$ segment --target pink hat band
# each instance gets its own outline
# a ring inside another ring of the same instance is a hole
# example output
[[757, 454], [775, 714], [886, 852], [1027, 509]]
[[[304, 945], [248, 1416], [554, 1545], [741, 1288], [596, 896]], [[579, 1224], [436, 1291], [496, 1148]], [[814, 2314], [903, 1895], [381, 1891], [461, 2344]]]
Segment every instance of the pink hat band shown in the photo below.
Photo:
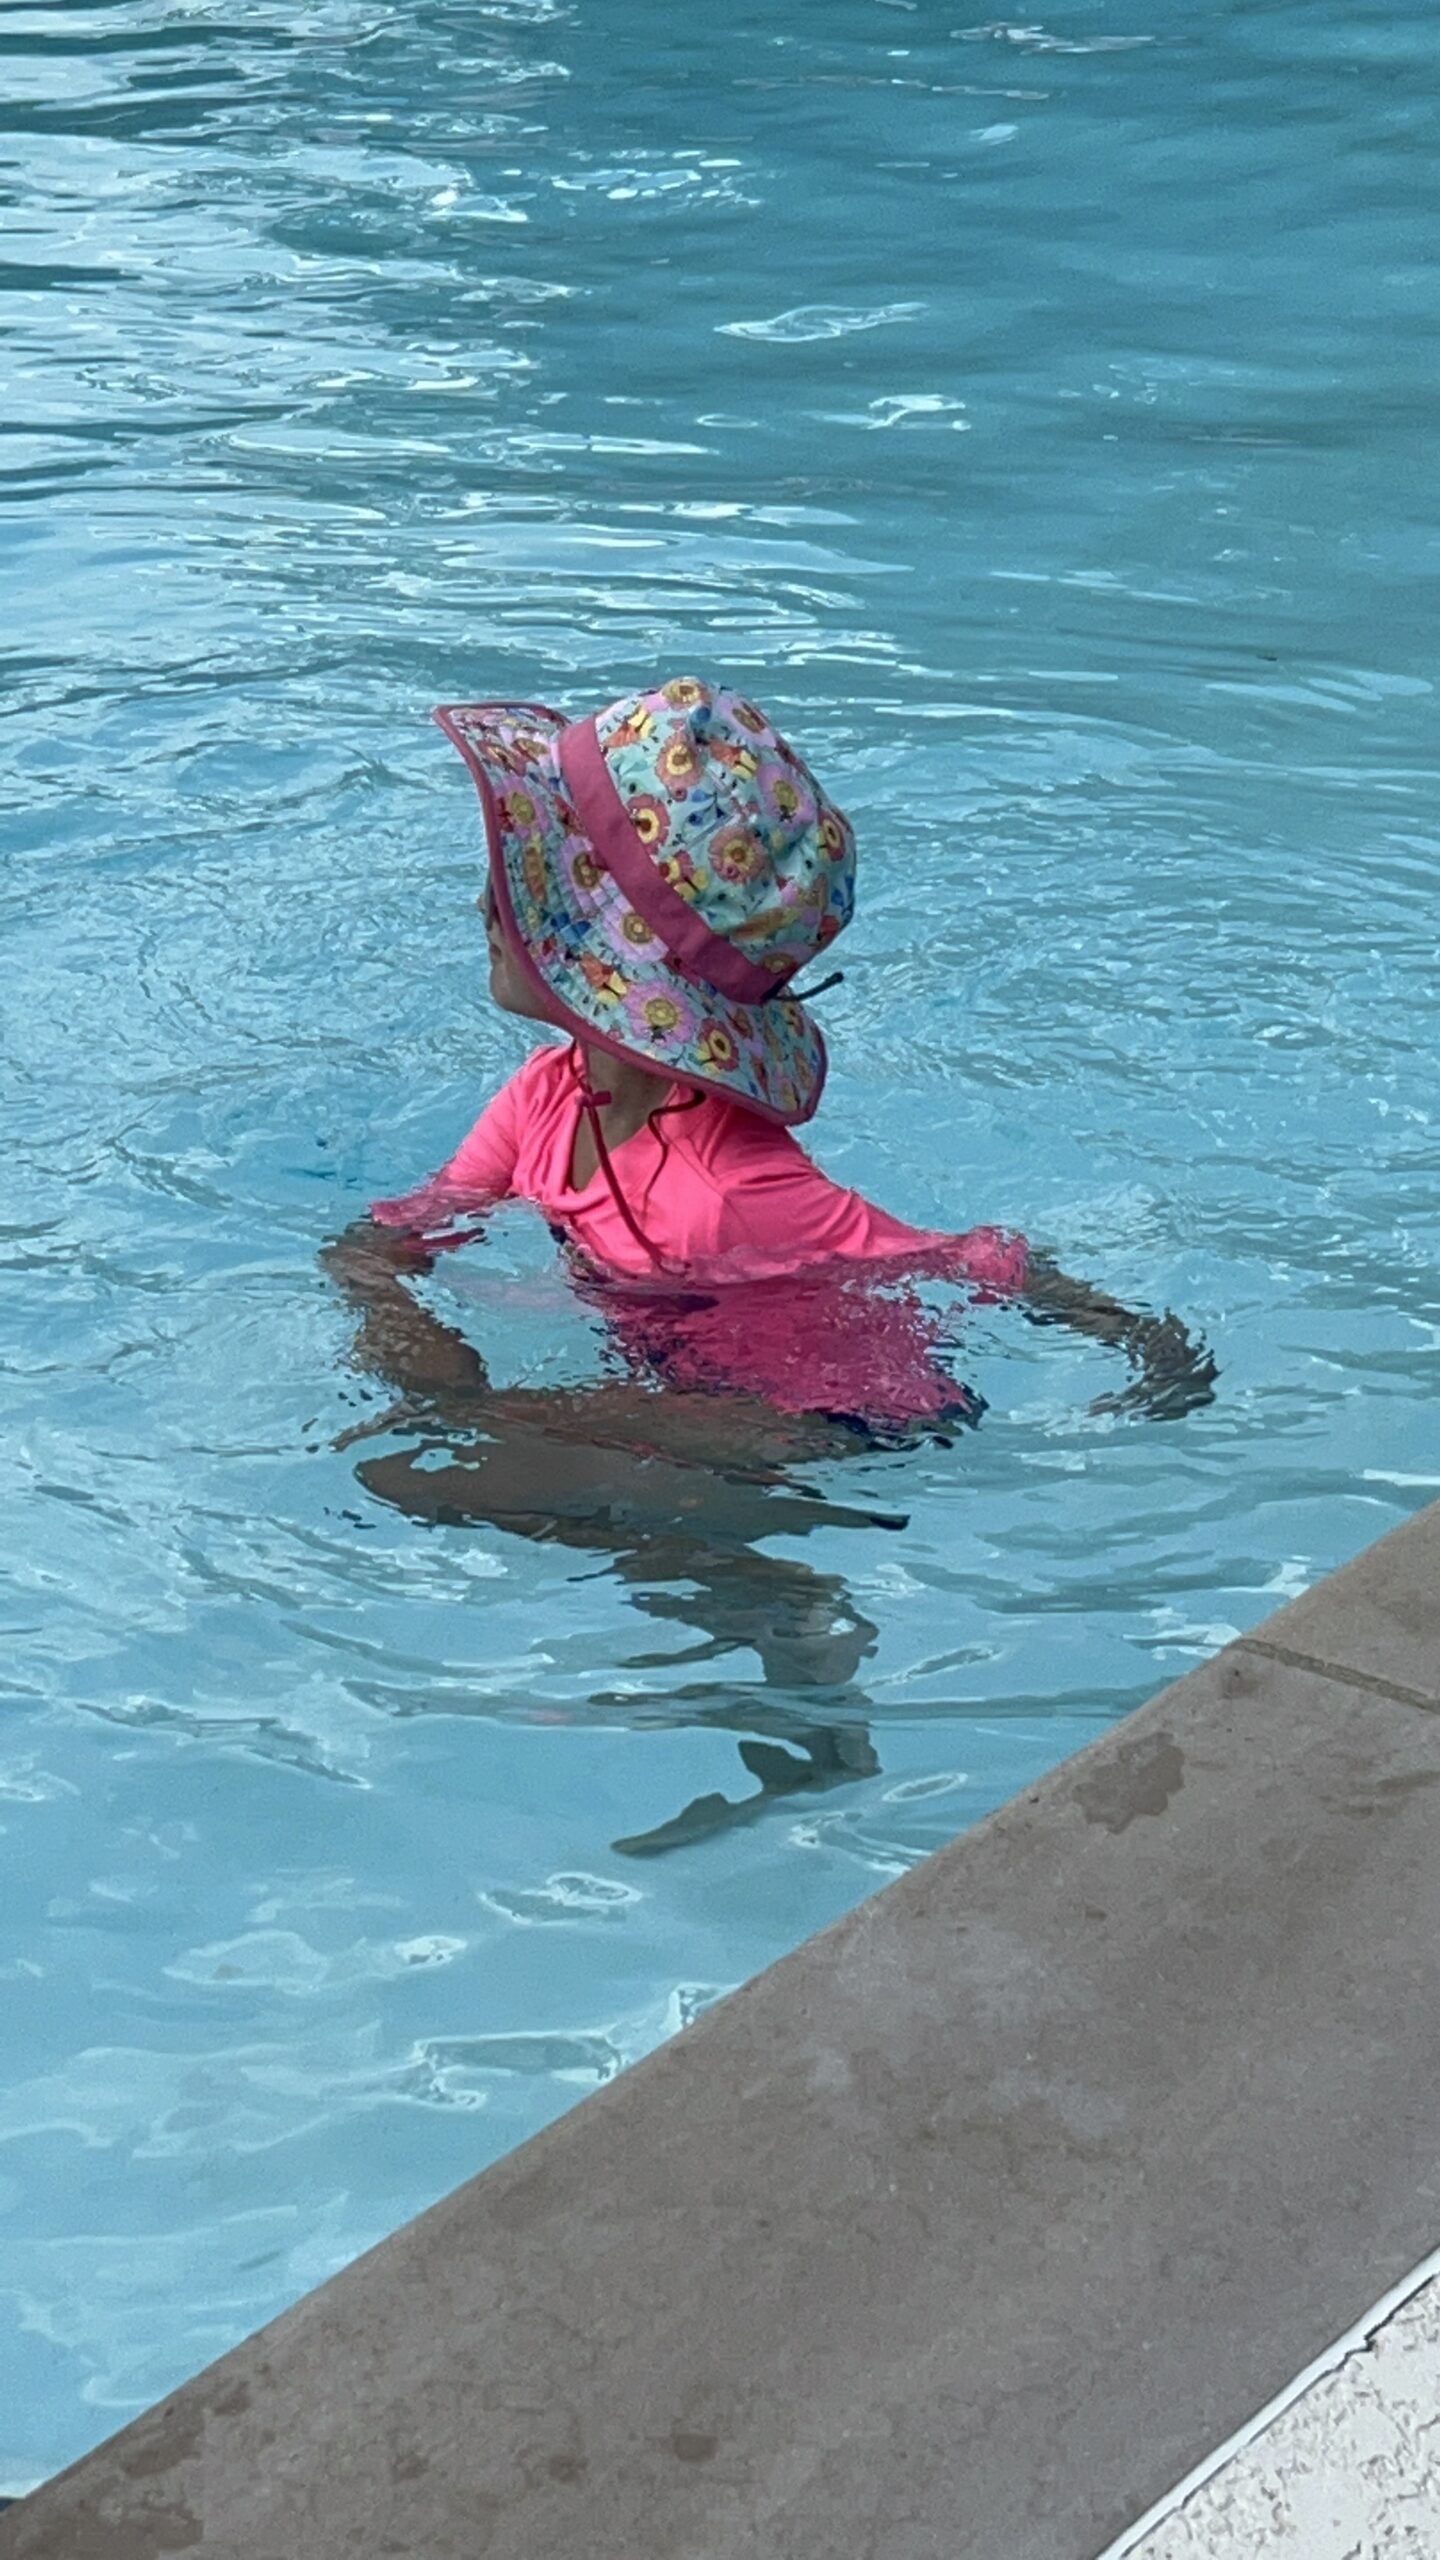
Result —
[[555, 743], [558, 760], [573, 802], [596, 856], [620, 886], [633, 907], [663, 942], [673, 967], [687, 980], [716, 989], [743, 1005], [762, 1002], [782, 991], [794, 967], [781, 973], [747, 959], [735, 943], [709, 927], [694, 906], [669, 885], [633, 825], [601, 747], [596, 716], [567, 726]]

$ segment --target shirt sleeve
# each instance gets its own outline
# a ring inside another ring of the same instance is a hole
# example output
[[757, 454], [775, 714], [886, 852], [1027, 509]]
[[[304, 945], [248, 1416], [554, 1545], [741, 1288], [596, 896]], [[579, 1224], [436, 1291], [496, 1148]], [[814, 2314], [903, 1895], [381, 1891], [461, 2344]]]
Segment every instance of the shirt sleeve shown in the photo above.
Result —
[[777, 1273], [836, 1258], [921, 1267], [980, 1286], [988, 1295], [1009, 1295], [1023, 1287], [1028, 1251], [1024, 1239], [995, 1228], [978, 1228], [961, 1235], [912, 1227], [826, 1176], [788, 1133], [758, 1124], [744, 1135], [743, 1160], [733, 1167], [721, 1219], [720, 1250], [744, 1262]]
[[444, 1236], [443, 1231], [466, 1213], [495, 1204], [512, 1194], [519, 1144], [521, 1070], [489, 1104], [451, 1159], [430, 1179], [409, 1193], [372, 1202], [370, 1214], [378, 1223], [391, 1227], [411, 1229], [438, 1243], [463, 1241], [463, 1236]]

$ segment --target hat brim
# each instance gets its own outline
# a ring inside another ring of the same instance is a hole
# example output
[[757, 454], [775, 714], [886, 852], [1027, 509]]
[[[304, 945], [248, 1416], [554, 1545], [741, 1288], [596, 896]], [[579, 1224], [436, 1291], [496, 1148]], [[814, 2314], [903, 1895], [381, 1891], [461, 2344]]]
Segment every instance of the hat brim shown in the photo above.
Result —
[[713, 1092], [782, 1125], [801, 1125], [813, 1115], [823, 1091], [828, 1060], [821, 1030], [800, 1000], [780, 994], [746, 1005], [680, 974], [662, 943], [594, 853], [567, 790], [556, 746], [568, 718], [539, 705], [487, 703], [441, 706], [434, 715], [467, 764], [480, 794], [499, 921], [517, 960], [557, 1018], [574, 1036], [701, 1091]]

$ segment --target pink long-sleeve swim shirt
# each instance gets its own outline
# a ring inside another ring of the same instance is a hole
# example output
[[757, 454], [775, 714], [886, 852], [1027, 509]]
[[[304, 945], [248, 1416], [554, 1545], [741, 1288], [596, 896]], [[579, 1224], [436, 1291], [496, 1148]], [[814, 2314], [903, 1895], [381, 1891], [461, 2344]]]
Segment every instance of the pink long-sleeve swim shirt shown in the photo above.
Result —
[[[789, 1411], [836, 1411], [893, 1425], [941, 1418], [965, 1396], [937, 1359], [937, 1320], [899, 1285], [908, 1273], [951, 1279], [988, 1298], [1012, 1296], [1024, 1283], [1028, 1250], [1024, 1238], [990, 1226], [955, 1234], [909, 1226], [823, 1174], [788, 1131], [721, 1097], [677, 1088], [649, 1123], [610, 1152], [611, 1181], [602, 1165], [584, 1186], [572, 1182], [574, 1147], [582, 1112], [583, 1064], [575, 1048], [539, 1048], [492, 1101], [449, 1162], [417, 1191], [373, 1204], [378, 1222], [415, 1231], [437, 1246], [463, 1240], [462, 1223], [503, 1200], [528, 1200], [583, 1256], [599, 1279], [616, 1284], [606, 1309], [629, 1356], [679, 1387], [744, 1387]], [[642, 1234], [632, 1233], [615, 1190]]]

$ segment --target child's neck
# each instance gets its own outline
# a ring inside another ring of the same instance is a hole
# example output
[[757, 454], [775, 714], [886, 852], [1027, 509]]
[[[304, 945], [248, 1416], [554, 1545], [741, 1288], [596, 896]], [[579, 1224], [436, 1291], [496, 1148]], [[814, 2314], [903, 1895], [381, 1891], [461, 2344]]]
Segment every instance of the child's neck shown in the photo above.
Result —
[[652, 1070], [603, 1050], [579, 1046], [586, 1082], [591, 1092], [610, 1097], [601, 1110], [608, 1133], [611, 1119], [631, 1118], [637, 1128], [668, 1096], [674, 1079], [662, 1071]]
[[[579, 1060], [589, 1092], [608, 1097], [599, 1107], [599, 1117], [607, 1149], [614, 1150], [643, 1127], [652, 1113], [668, 1099], [674, 1080], [601, 1050], [577, 1044]], [[585, 1188], [598, 1169], [598, 1155], [588, 1112], [581, 1114], [575, 1136], [572, 1165], [572, 1187]]]

